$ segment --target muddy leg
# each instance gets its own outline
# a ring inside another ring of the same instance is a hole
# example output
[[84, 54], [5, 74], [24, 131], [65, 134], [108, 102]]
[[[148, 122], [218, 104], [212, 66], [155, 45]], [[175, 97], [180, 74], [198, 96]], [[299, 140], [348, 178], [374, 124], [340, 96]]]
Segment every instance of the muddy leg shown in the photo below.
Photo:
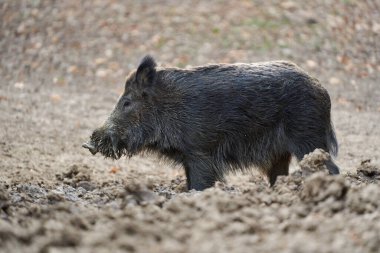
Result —
[[189, 162], [184, 166], [185, 168], [186, 173], [188, 190], [190, 190], [194, 189], [200, 191], [213, 186], [217, 180], [217, 176], [215, 172], [214, 172], [212, 167], [206, 165], [209, 163], [198, 161], [196, 162]]
[[275, 183], [278, 176], [283, 175], [288, 175], [289, 173], [289, 164], [291, 159], [291, 155], [290, 153], [286, 153], [282, 155], [273, 163], [273, 164], [271, 168], [269, 170], [267, 174], [269, 179], [270, 184], [272, 187]]
[[340, 174], [340, 170], [338, 166], [334, 163], [334, 162], [331, 158], [327, 161], [326, 162], [326, 166], [328, 170], [330, 175], [333, 175]]

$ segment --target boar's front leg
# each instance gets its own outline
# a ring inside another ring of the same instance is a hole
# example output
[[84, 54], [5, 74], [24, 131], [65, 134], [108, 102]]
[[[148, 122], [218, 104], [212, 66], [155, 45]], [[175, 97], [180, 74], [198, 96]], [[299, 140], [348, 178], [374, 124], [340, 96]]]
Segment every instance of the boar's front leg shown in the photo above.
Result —
[[188, 191], [194, 189], [200, 191], [213, 186], [217, 179], [217, 174], [211, 161], [204, 159], [196, 159], [188, 161], [184, 164], [187, 180]]
[[270, 186], [273, 186], [275, 183], [278, 176], [288, 175], [289, 173], [289, 166], [291, 159], [291, 154], [287, 152], [283, 154], [277, 157], [277, 158], [273, 163], [271, 167], [267, 172], [268, 178], [269, 178]]

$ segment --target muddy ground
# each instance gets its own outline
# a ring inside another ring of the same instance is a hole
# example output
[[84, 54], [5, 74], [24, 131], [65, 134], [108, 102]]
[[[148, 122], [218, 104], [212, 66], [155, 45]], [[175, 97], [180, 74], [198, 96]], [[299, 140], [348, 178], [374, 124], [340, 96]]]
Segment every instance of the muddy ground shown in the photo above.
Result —
[[[380, 252], [380, 98], [380, 7], [378, 1], [274, 1], [128, 1], [106, 0], [84, 1], [0, 1], [0, 252]], [[183, 171], [149, 155], [114, 161], [91, 155], [80, 147], [94, 129], [104, 121], [122, 91], [125, 76], [146, 53], [152, 53], [162, 65], [183, 67], [214, 62], [251, 62], [279, 59], [292, 60], [319, 79], [330, 93], [333, 105], [332, 112], [340, 147], [337, 163], [342, 168], [342, 175], [334, 177], [327, 175], [321, 163], [326, 154], [317, 151], [298, 164], [293, 162], [291, 176], [279, 178], [274, 188], [269, 188], [266, 179], [255, 173], [228, 176], [228, 181], [203, 192], [186, 192]]]

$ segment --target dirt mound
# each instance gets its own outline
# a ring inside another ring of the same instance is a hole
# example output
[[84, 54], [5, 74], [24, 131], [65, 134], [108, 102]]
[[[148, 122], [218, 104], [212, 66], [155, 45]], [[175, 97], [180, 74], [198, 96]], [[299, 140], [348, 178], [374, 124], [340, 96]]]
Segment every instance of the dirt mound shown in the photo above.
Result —
[[[102, 185], [94, 182], [87, 167], [72, 166], [65, 172], [57, 176], [57, 185], [51, 188], [43, 185], [27, 184], [18, 184], [7, 188], [3, 183], [0, 193], [0, 206], [3, 218], [0, 223], [0, 241], [2, 248], [8, 251], [50, 252], [52, 250], [75, 249], [81, 252], [120, 250], [134, 252], [242, 252], [254, 247], [256, 252], [281, 251], [285, 248], [291, 252], [334, 252], [338, 251], [353, 252], [375, 252], [380, 246], [379, 232], [380, 226], [380, 185], [373, 180], [377, 180], [375, 167], [366, 162], [359, 167], [355, 176], [349, 175], [331, 176], [326, 173], [322, 162], [329, 157], [324, 153], [318, 150], [304, 157], [301, 163], [302, 171], [297, 171], [287, 177], [281, 177], [273, 188], [268, 187], [268, 183], [259, 176], [251, 176], [250, 181], [242, 182], [239, 186], [220, 183], [204, 192], [184, 191], [185, 182], [183, 177], [178, 177], [164, 184], [157, 178], [142, 179], [130, 178], [123, 182], [108, 182]], [[356, 180], [369, 175], [373, 177], [357, 185]], [[87, 190], [80, 182], [91, 182], [92, 188]], [[311, 234], [318, 235], [318, 242], [312, 240]], [[364, 168], [372, 172], [363, 173]]]
[[321, 149], [316, 149], [316, 150], [304, 156], [304, 158], [300, 161], [299, 165], [301, 169], [303, 176], [308, 176], [316, 172], [321, 172], [325, 174], [328, 174], [328, 170], [326, 166], [326, 162], [327, 162], [331, 159], [330, 154]]

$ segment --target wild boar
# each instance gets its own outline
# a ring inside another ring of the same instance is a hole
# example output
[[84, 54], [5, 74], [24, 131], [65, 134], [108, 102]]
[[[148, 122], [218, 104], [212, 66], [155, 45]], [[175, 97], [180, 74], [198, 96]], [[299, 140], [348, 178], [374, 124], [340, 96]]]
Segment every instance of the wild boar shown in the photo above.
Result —
[[[155, 60], [150, 56], [146, 56], [135, 71], [128, 76], [125, 85], [125, 90], [104, 125], [94, 131], [89, 141], [83, 145], [94, 154], [99, 152], [106, 157], [117, 159], [124, 155], [130, 156], [146, 151], [155, 152], [183, 166], [186, 173], [188, 189], [202, 190], [212, 186], [218, 180], [223, 180], [226, 171], [243, 170], [255, 166], [268, 177], [271, 186], [279, 175], [287, 175], [292, 154], [299, 161], [307, 154], [319, 148], [336, 156], [338, 150], [338, 146], [330, 116], [331, 104], [329, 95], [319, 82], [293, 63], [282, 61], [264, 62], [260, 63], [214, 64], [184, 69], [157, 67]], [[339, 169], [332, 160], [326, 164], [331, 174], [339, 174]]]

